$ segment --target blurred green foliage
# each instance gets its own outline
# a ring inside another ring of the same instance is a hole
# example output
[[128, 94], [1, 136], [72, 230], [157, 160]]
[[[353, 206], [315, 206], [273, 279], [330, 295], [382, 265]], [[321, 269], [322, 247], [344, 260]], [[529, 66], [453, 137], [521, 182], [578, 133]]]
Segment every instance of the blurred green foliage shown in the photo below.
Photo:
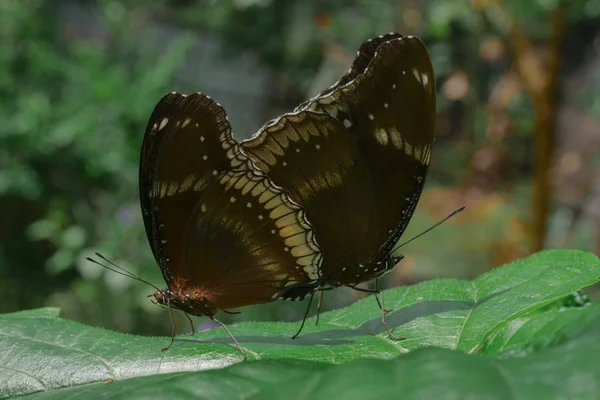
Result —
[[[57, 302], [81, 319], [98, 318], [104, 311], [103, 298], [108, 297], [106, 307], [117, 309], [108, 289], [81, 279], [100, 275], [102, 270], [83, 261], [83, 256], [91, 252], [91, 247], [100, 249], [112, 258], [116, 256], [130, 260], [129, 269], [136, 270], [137, 265], [151, 263], [140, 224], [136, 193], [138, 152], [145, 124], [154, 102], [170, 89], [173, 75], [183, 59], [189, 45], [184, 37], [164, 54], [156, 54], [151, 42], [141, 46], [139, 41], [128, 40], [131, 12], [123, 7], [121, 13], [109, 12], [111, 5], [102, 4], [108, 28], [114, 40], [94, 41], [61, 31], [57, 3], [49, 1], [7, 2], [0, 3], [0, 40], [2, 44], [0, 55], [0, 193], [2, 222], [1, 239], [0, 290], [8, 296], [0, 307], [2, 312], [44, 304], [48, 301]], [[108, 275], [112, 289], [132, 285], [120, 276]], [[134, 303], [122, 298], [124, 304]]]
[[[511, 65], [503, 59], [495, 63], [482, 61], [478, 52], [483, 42], [498, 35], [502, 40], [509, 26], [491, 10], [489, 22], [472, 6], [476, 2], [464, 0], [449, 1], [393, 2], [374, 0], [337, 1], [245, 0], [190, 1], [164, 0], [154, 2], [114, 0], [93, 1], [24, 0], [0, 2], [0, 221], [0, 289], [3, 295], [0, 313], [49, 305], [62, 307], [65, 317], [124, 331], [164, 333], [169, 318], [145, 297], [152, 291], [143, 285], [85, 261], [96, 250], [123, 267], [162, 287], [162, 279], [146, 243], [137, 197], [138, 154], [147, 119], [159, 98], [174, 87], [175, 78], [191, 47], [192, 39], [181, 32], [218, 34], [224, 41], [221, 51], [224, 61], [246, 49], [260, 56], [262, 63], [296, 91], [296, 97], [306, 98], [315, 74], [323, 61], [323, 46], [332, 42], [352, 53], [364, 39], [390, 31], [420, 35], [429, 47], [440, 83], [458, 69], [465, 71], [470, 80], [469, 92], [459, 103], [440, 94], [437, 108], [450, 133], [439, 138], [444, 151], [437, 151], [429, 182], [434, 186], [448, 186], [464, 180], [474, 150], [488, 142], [489, 113], [485, 104], [495, 81], [506, 74]], [[491, 266], [496, 245], [482, 238], [480, 224], [463, 222], [461, 235], [450, 235], [442, 228], [412, 245], [411, 252], [420, 256], [421, 272], [412, 275], [415, 280], [433, 275], [474, 276]], [[518, 94], [503, 109], [514, 122], [514, 132], [505, 145], [516, 149], [508, 155], [512, 191], [522, 193], [513, 202], [501, 204], [486, 223], [494, 241], [511, 234], [503, 224], [526, 208], [528, 175], [532, 121], [530, 99]], [[581, 41], [574, 28], [587, 24], [598, 28], [600, 0], [563, 1], [559, 0], [504, 1], [534, 41], [544, 42], [548, 35], [548, 13], [560, 3], [568, 8], [567, 35]], [[234, 319], [300, 319], [305, 305], [274, 303], [246, 310]], [[69, 28], [61, 11], [75, 5], [93, 7], [105, 31], [97, 33]], [[600, 76], [596, 70], [590, 83], [579, 94], [578, 100], [591, 115], [600, 115]], [[159, 50], [150, 31], [156, 23], [179, 28], [176, 42]], [[340, 290], [327, 295], [325, 307], [350, 303], [348, 291]], [[437, 218], [417, 215], [405, 237], [417, 233]], [[458, 104], [460, 123], [454, 122]], [[590, 234], [579, 243], [590, 243]]]

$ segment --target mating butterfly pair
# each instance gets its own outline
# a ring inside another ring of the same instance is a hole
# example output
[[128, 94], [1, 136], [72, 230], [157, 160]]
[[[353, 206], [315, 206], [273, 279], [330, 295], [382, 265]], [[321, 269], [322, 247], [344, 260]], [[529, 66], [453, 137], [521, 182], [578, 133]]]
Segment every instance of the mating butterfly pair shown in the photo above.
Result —
[[434, 141], [435, 86], [433, 69], [427, 50], [419, 39], [391, 33], [363, 42], [350, 69], [337, 83], [289, 113], [269, 122], [250, 139], [239, 142], [233, 139], [225, 110], [208, 96], [198, 93], [187, 96], [175, 93], [168, 94], [159, 102], [150, 118], [141, 151], [140, 172], [140, 198], [147, 236], [168, 288], [153, 294], [156, 302], [192, 314], [213, 317], [216, 312], [279, 299], [299, 299], [336, 286], [351, 286], [375, 278], [390, 270], [400, 259], [390, 254], [413, 214], [424, 184]]

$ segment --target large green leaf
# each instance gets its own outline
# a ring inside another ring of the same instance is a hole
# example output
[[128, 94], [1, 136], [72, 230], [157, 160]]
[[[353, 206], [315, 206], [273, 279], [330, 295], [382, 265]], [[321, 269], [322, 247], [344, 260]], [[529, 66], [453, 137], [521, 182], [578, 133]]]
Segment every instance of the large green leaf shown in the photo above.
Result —
[[281, 360], [266, 360], [241, 363], [225, 369], [199, 372], [175, 373], [137, 378], [109, 383], [99, 383], [47, 392], [35, 398], [49, 399], [66, 398], [72, 399], [109, 398], [139, 399], [152, 398], [189, 399], [282, 399], [286, 398], [318, 400], [342, 399], [466, 399], [597, 399], [600, 395], [600, 371], [596, 356], [600, 351], [600, 322], [597, 320], [571, 336], [568, 342], [527, 357], [502, 360], [496, 360], [439, 348], [418, 349], [404, 356], [390, 360], [362, 359], [340, 365], [303, 361]]
[[[582, 288], [598, 282], [600, 275], [600, 263], [594, 255], [577, 251], [556, 251], [543, 252], [494, 270], [472, 281], [450, 280], [437, 280], [385, 292], [386, 306], [395, 310], [387, 315], [387, 322], [397, 335], [405, 335], [408, 339], [400, 342], [389, 339], [379, 321], [380, 314], [375, 301], [368, 297], [348, 308], [323, 314], [317, 327], [309, 320], [302, 336], [294, 341], [289, 338], [299, 328], [297, 323], [263, 323], [251, 322], [232, 325], [230, 329], [247, 352], [250, 359], [263, 360], [255, 363], [245, 363], [234, 370], [213, 371], [203, 379], [215, 390], [225, 390], [227, 378], [234, 388], [244, 380], [249, 388], [239, 396], [246, 396], [271, 384], [268, 377], [278, 375], [277, 382], [292, 381], [306, 374], [322, 370], [326, 374], [337, 374], [336, 370], [321, 364], [303, 363], [299, 360], [337, 364], [362, 358], [390, 359], [416, 349], [433, 346], [473, 353], [485, 348], [484, 352], [494, 353], [491, 349], [502, 347], [489, 342], [490, 334], [498, 335], [510, 321], [527, 316], [557, 311], [543, 308]], [[172, 382], [175, 386], [199, 380], [188, 373], [157, 377], [156, 374], [223, 368], [241, 361], [241, 356], [222, 329], [215, 329], [192, 336], [177, 337], [173, 347], [164, 353], [159, 350], [168, 343], [168, 338], [152, 338], [127, 335], [85, 326], [58, 318], [56, 310], [43, 309], [0, 316], [0, 397], [6, 397], [115, 379], [107, 388], [139, 387], [154, 382]], [[385, 365], [392, 370], [404, 369], [409, 361], [434, 369], [435, 364], [427, 364], [432, 356], [444, 355], [446, 362], [464, 361], [464, 368], [477, 370], [487, 362], [478, 357], [437, 349], [415, 353], [388, 364], [375, 362], [363, 364], [377, 371]], [[256, 378], [239, 377], [237, 371], [248, 371], [257, 374]], [[272, 360], [296, 359], [296, 364], [280, 363]]]
[[558, 345], [567, 341], [573, 336], [579, 335], [583, 331], [587, 330], [589, 326], [600, 320], [600, 305], [595, 305], [588, 307], [550, 310], [542, 313], [536, 313], [504, 322], [501, 326], [488, 336], [483, 351], [479, 354], [490, 357], [504, 358], [519, 357], [538, 352], [546, 348]]

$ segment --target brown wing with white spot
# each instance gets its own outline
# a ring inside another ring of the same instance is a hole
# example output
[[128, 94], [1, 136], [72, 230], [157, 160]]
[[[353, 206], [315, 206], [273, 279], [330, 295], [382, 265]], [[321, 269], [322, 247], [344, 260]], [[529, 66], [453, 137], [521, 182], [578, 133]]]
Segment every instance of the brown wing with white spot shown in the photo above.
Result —
[[356, 57], [347, 73], [343, 75], [341, 79], [327, 89], [316, 96], [299, 105], [295, 111], [304, 109], [307, 105], [345, 85], [356, 78], [365, 71], [374, 56], [377, 49], [381, 44], [394, 39], [403, 38], [400, 34], [391, 32], [368, 40], [362, 43], [357, 52]]
[[173, 278], [168, 267], [171, 263], [178, 263], [183, 253], [183, 237], [186, 223], [196, 203], [204, 190], [216, 176], [224, 170], [230, 168], [232, 161], [241, 156], [237, 151], [238, 144], [232, 139], [230, 126], [224, 108], [202, 93], [196, 93], [188, 96], [176, 93], [170, 93], [163, 97], [156, 106], [150, 118], [142, 144], [139, 175], [141, 208], [147, 235], [155, 257], [167, 282]]
[[185, 259], [179, 270], [172, 289], [177, 292], [200, 293], [218, 309], [228, 309], [275, 300], [287, 286], [316, 279], [321, 255], [315, 243], [310, 225], [306, 222], [302, 209], [295, 204], [263, 174], [256, 170], [224, 172], [204, 191], [189, 219], [186, 230]]
[[359, 145], [372, 173], [374, 190], [379, 212], [377, 235], [382, 244], [378, 254], [380, 261], [387, 256], [405, 229], [413, 213], [423, 188], [434, 142], [435, 106], [435, 79], [430, 57], [423, 43], [418, 38], [412, 37], [392, 38], [378, 46], [365, 72], [346, 85], [317, 99], [305, 108], [324, 111], [335, 116], [347, 126], [349, 131], [357, 136]]
[[[270, 165], [268, 170], [275, 183], [293, 192], [301, 190], [292, 178], [312, 183], [314, 175], [306, 172], [310, 167], [301, 163], [319, 165], [321, 175], [343, 170], [339, 193], [330, 197], [331, 188], [326, 188], [307, 201], [301, 195], [299, 201], [306, 210], [324, 256], [321, 274], [330, 284], [354, 284], [382, 274], [381, 268], [390, 268], [386, 261], [393, 247], [405, 229], [413, 213], [423, 188], [431, 154], [434, 137], [435, 103], [435, 86], [433, 69], [427, 50], [417, 37], [400, 38], [393, 35], [387, 35], [362, 46], [365, 54], [360, 54], [348, 75], [355, 77], [344, 84], [338, 83], [298, 109], [295, 117], [285, 117], [270, 123], [254, 138], [241, 144], [251, 158], [257, 158]], [[297, 159], [300, 173], [292, 174], [283, 171], [283, 162], [290, 164], [288, 152], [283, 152], [275, 145], [282, 136], [296, 135], [294, 131], [315, 130], [298, 118], [308, 111], [328, 114], [338, 122], [327, 122], [338, 135], [333, 148], [340, 147], [339, 143], [350, 149], [354, 163], [347, 165], [340, 159], [327, 153], [320, 155], [311, 145], [306, 148], [312, 152]], [[346, 248], [341, 250], [339, 245], [326, 249], [332, 241], [323, 239], [319, 226], [332, 225], [330, 230], [345, 240]], [[319, 202], [329, 204], [326, 211], [336, 207], [349, 211], [318, 213]], [[353, 264], [338, 264], [337, 259], [354, 260]], [[363, 219], [345, 214], [363, 214]], [[366, 64], [365, 70], [361, 73], [355, 72]], [[336, 253], [336, 257], [327, 257], [330, 252]], [[262, 137], [272, 135], [272, 140]], [[270, 159], [278, 159], [274, 165]]]
[[380, 244], [376, 240], [376, 232], [371, 230], [376, 224], [377, 211], [371, 183], [372, 179], [367, 165], [359, 150], [355, 136], [349, 134], [340, 121], [322, 112], [304, 111], [284, 115], [264, 127], [252, 138], [241, 143], [242, 149], [259, 169], [265, 171], [274, 182], [287, 190], [294, 201], [302, 205], [313, 228], [323, 256], [321, 279], [329, 281], [331, 272], [366, 261]]

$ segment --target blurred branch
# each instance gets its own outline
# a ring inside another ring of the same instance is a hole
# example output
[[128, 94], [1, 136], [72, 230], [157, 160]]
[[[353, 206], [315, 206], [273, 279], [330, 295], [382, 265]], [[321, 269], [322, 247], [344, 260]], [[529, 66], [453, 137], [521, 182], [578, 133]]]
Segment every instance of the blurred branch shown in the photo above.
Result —
[[[527, 36], [507, 10], [502, 0], [492, 0], [479, 3], [479, 10], [484, 19], [492, 26], [488, 12], [501, 13], [501, 17], [508, 27], [507, 47], [512, 50], [516, 68], [526, 90], [533, 102], [535, 123], [534, 134], [534, 189], [532, 205], [531, 238], [531, 251], [541, 250], [544, 246], [547, 228], [547, 224], [550, 207], [551, 185], [550, 170], [555, 144], [557, 116], [556, 93], [561, 57], [561, 51], [564, 35], [564, 7], [560, 4], [551, 13], [551, 35], [548, 43], [542, 52], [537, 51]], [[495, 21], [499, 17], [495, 15]]]

